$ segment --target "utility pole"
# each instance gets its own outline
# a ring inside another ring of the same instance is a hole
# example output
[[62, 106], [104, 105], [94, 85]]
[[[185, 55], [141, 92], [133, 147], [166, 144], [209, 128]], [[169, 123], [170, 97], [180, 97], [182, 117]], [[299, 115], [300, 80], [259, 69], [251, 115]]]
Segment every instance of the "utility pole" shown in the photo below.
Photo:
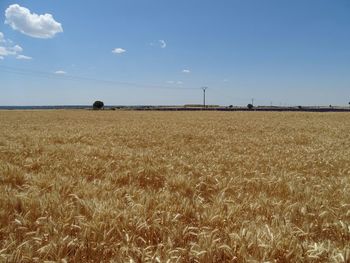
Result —
[[203, 106], [205, 109], [206, 105], [206, 99], [205, 95], [206, 93], [206, 89], [209, 87], [202, 87], [203, 93]]

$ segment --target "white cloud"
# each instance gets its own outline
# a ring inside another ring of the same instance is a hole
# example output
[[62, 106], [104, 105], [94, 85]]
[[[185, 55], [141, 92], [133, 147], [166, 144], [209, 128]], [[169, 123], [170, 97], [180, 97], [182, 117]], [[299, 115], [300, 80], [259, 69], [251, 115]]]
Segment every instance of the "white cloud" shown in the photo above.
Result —
[[58, 70], [53, 73], [60, 75], [64, 75], [68, 73], [62, 70]]
[[5, 12], [5, 18], [6, 16], [5, 24], [10, 25], [12, 29], [19, 31], [24, 34], [32, 37], [39, 38], [50, 38], [54, 37], [57, 33], [64, 32], [61, 24], [56, 21], [51, 14], [47, 14], [39, 15], [35, 13], [31, 13], [30, 10], [17, 4], [13, 4], [8, 7]]
[[117, 54], [121, 54], [125, 52], [126, 52], [126, 50], [122, 48], [116, 48], [112, 50], [112, 53]]
[[23, 48], [21, 46], [17, 45], [16, 45], [10, 49], [14, 51], [13, 52], [17, 53], [16, 54], [23, 51]]
[[157, 40], [159, 41], [149, 43], [150, 46], [155, 47], [166, 48], [167, 46], [167, 44], [165, 40]]
[[0, 46], [0, 56], [6, 56], [10, 55], [9, 52], [9, 51], [6, 47]]
[[33, 57], [22, 55], [17, 55], [16, 59], [21, 60], [31, 60], [32, 58]]
[[31, 57], [20, 54], [23, 50], [23, 49], [21, 46], [17, 45], [13, 45], [13, 43], [12, 41], [8, 39], [6, 40], [3, 33], [1, 31], [0, 33], [0, 59], [2, 60], [7, 56], [16, 56], [17, 59], [28, 59], [26, 60], [32, 59]]
[[159, 40], [160, 46], [162, 48], [166, 48], [167, 45], [165, 41], [163, 40]]
[[182, 72], [188, 74], [191, 72], [189, 69], [183, 69]]
[[178, 84], [176, 85], [181, 85], [184, 83], [181, 81], [176, 81], [170, 80], [165, 83], [169, 84], [173, 84], [171, 85]]
[[[7, 56], [17, 56], [18, 59], [24, 59], [24, 57], [29, 58], [29, 57], [19, 54], [20, 53], [24, 50], [23, 49], [21, 46], [17, 45], [13, 46], [9, 46], [7, 42], [9, 41], [3, 41], [1, 42], [5, 44], [0, 45], [0, 55], [2, 60]], [[2, 36], [3, 38], [3, 33]]]

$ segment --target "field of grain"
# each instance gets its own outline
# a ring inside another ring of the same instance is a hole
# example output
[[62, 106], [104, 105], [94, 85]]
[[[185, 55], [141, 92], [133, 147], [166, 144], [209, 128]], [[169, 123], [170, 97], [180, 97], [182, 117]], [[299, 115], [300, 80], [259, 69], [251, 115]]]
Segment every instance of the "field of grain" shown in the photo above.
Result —
[[0, 262], [256, 262], [350, 262], [350, 113], [190, 112], [77, 111], [55, 110], [49, 111], [0, 111]]

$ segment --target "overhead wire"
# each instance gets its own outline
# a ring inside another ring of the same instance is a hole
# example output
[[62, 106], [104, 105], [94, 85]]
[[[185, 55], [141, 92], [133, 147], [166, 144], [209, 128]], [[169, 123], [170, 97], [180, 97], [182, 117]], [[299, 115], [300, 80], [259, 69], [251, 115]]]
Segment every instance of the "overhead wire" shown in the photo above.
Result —
[[134, 87], [134, 88], [155, 89], [179, 90], [197, 90], [201, 88], [178, 87], [165, 86], [161, 85], [147, 84], [143, 84], [131, 82], [111, 80], [100, 79], [89, 77], [78, 76], [69, 74], [61, 74], [59, 75], [53, 72], [40, 71], [36, 70], [26, 69], [6, 66], [0, 65], [0, 71], [20, 75], [27, 75], [44, 78], [60, 80], [85, 81], [89, 81], [103, 83], [111, 85], [121, 86], [119, 85]]
[[[111, 85], [120, 89], [124, 88], [127, 86], [133, 88], [150, 89], [173, 90], [179, 90], [183, 91], [190, 90], [201, 90], [201, 87], [196, 88], [186, 87], [176, 87], [160, 85], [148, 84], [143, 84], [131, 82], [113, 80], [99, 79], [97, 78], [80, 76], [68, 74], [59, 74], [51, 72], [36, 70], [0, 65], [0, 71], [12, 74], [35, 77], [51, 79], [57, 80], [76, 81], [86, 81], [90, 82], [103, 83], [107, 85]], [[227, 100], [231, 101], [231, 103], [235, 101], [237, 102], [250, 101], [249, 97], [243, 98], [233, 97], [223, 90], [214, 87], [209, 89], [214, 89], [216, 94], [220, 94]]]

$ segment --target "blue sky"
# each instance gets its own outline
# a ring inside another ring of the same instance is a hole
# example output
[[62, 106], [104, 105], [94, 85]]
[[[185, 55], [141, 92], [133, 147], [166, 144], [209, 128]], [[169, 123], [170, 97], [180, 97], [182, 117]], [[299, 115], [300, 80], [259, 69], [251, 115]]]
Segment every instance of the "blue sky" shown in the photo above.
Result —
[[0, 105], [49, 105], [90, 104], [95, 100], [99, 99], [110, 105], [160, 104], [165, 105], [201, 103], [202, 97], [201, 86], [208, 86], [207, 102], [212, 104], [229, 105], [246, 105], [253, 97], [256, 105], [346, 105], [350, 99], [350, 0], [224, 0], [218, 1], [196, 0], [123, 0], [104, 1], [60, 0], [14, 1], [0, 0]]

